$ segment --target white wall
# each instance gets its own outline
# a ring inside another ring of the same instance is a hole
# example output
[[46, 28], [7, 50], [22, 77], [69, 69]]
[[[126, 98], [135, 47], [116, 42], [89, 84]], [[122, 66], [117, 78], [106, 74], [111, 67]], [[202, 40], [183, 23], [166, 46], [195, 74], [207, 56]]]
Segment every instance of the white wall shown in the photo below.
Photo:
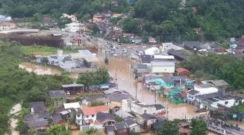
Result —
[[90, 115], [86, 115], [82, 116], [84, 117], [84, 120], [85, 122], [91, 119], [92, 119], [94, 123], [96, 120], [96, 114], [93, 115], [95, 116]]
[[175, 66], [162, 66], [158, 67], [152, 66], [151, 71], [153, 73], [174, 73], [175, 71]]
[[215, 102], [212, 103], [211, 106], [217, 108], [218, 108], [218, 104], [220, 104], [227, 107], [231, 107], [235, 105], [235, 99], [229, 99], [227, 100], [222, 100]]
[[130, 132], [141, 132], [140, 127], [138, 124], [133, 124], [135, 125], [132, 125], [128, 128], [130, 128]]
[[80, 115], [76, 115], [76, 124], [80, 126], [83, 125], [82, 120], [83, 118], [81, 113]]

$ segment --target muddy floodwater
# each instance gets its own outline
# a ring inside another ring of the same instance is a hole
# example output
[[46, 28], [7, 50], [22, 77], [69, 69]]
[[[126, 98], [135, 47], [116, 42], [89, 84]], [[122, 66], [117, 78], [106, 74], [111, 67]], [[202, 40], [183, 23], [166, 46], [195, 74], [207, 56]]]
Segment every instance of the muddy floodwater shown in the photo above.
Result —
[[136, 80], [135, 82], [132, 72], [134, 71], [129, 66], [135, 64], [133, 63], [135, 62], [131, 61], [124, 57], [111, 57], [109, 61], [109, 65], [108, 67], [109, 71], [115, 79], [116, 77], [119, 89], [124, 90], [128, 92], [135, 98], [137, 94], [137, 99], [142, 102], [150, 104], [155, 103], [155, 98], [156, 96], [156, 103], [158, 103], [164, 105], [168, 111], [168, 115], [166, 116], [170, 119], [174, 119], [176, 118], [180, 119], [185, 118], [190, 118], [198, 114], [194, 113], [195, 107], [192, 105], [184, 103], [183, 104], [179, 104], [177, 105], [170, 102], [166, 99], [158, 96], [158, 95], [155, 96], [155, 93], [153, 93], [143, 88], [143, 86], [140, 82], [136, 84]]
[[24, 62], [20, 64], [19, 67], [20, 68], [25, 69], [29, 72], [33, 72], [37, 74], [38, 75], [59, 75], [61, 74], [60, 70], [53, 68], [40, 65], [37, 65], [32, 63], [26, 62]]

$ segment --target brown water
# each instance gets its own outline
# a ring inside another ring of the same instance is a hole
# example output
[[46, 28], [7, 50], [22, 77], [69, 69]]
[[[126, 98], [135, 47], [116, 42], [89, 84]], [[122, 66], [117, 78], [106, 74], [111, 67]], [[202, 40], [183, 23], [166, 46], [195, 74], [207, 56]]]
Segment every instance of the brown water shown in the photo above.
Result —
[[[129, 67], [130, 63], [132, 65], [136, 62], [132, 62], [127, 59], [128, 58], [122, 57], [111, 57], [109, 61], [109, 65], [108, 68], [110, 72], [115, 79], [117, 75], [117, 79], [118, 87], [122, 90], [129, 92], [134, 98], [136, 94], [136, 83], [133, 77], [132, 72], [133, 72]], [[170, 102], [166, 99], [156, 96], [156, 103], [158, 103], [162, 104], [168, 109], [168, 113], [167, 117], [170, 119], [174, 119], [177, 118], [181, 119], [187, 117], [185, 118], [190, 118], [196, 115], [198, 115], [194, 112], [195, 108], [193, 105], [185, 104], [179, 104], [177, 105]], [[137, 87], [137, 99], [142, 102], [150, 104], [155, 103], [155, 94], [143, 88], [142, 84], [138, 82]]]
[[20, 68], [25, 69], [29, 72], [33, 72], [37, 74], [38, 75], [60, 75], [61, 73], [61, 71], [57, 69], [49, 67], [38, 65], [32, 63], [26, 62], [24, 62], [20, 64], [19, 67]]

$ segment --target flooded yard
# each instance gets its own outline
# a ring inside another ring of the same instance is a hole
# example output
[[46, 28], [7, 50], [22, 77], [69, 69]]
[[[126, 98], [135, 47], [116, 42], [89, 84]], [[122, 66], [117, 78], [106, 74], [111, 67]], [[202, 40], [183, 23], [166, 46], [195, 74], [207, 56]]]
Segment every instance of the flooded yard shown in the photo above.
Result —
[[111, 57], [109, 61], [109, 65], [108, 67], [110, 72], [114, 78], [117, 78], [118, 87], [122, 90], [124, 90], [128, 92], [135, 98], [137, 94], [137, 99], [142, 102], [150, 104], [155, 103], [155, 98], [156, 96], [156, 103], [159, 103], [164, 105], [168, 111], [168, 115], [166, 116], [170, 119], [180, 118], [178, 119], [186, 118], [190, 118], [196, 115], [197, 115], [194, 110], [195, 110], [195, 106], [188, 104], [185, 103], [176, 105], [176, 104], [169, 102], [167, 99], [159, 97], [158, 95], [155, 96], [155, 93], [153, 93], [145, 89], [141, 83], [136, 83], [132, 73], [133, 71], [129, 68], [130, 66], [128, 65], [135, 63], [130, 61], [127, 58], [123, 57]]
[[61, 71], [57, 69], [50, 67], [48, 67], [44, 66], [31, 63], [27, 62], [24, 62], [20, 64], [19, 67], [20, 68], [25, 69], [29, 72], [33, 72], [37, 74], [38, 75], [60, 75], [61, 73]]

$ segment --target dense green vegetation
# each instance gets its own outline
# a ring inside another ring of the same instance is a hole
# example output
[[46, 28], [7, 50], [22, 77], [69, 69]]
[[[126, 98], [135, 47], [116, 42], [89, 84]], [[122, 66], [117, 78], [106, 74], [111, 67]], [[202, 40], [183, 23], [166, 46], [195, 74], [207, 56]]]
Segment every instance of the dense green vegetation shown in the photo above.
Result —
[[15, 18], [30, 17], [36, 17], [35, 13], [40, 13], [42, 15], [47, 15], [55, 17], [53, 18], [58, 18], [63, 14], [61, 13], [75, 14], [81, 19], [85, 20], [91, 18], [95, 13], [108, 10], [111, 10], [115, 12], [123, 12], [128, 10], [129, 6], [126, 0], [117, 0], [119, 4], [117, 7], [113, 2], [112, 4], [112, 0], [50, 0], [20, 0], [22, 1], [16, 0], [3, 0], [2, 5], [3, 10], [5, 13], [10, 15]]
[[[126, 19], [122, 25], [126, 32], [133, 32], [140, 35], [145, 36], [154, 36], [158, 38], [158, 40], [165, 41], [173, 40], [177, 41], [188, 40], [195, 40], [200, 39], [203, 37], [207, 40], [220, 40], [227, 37], [237, 36], [237, 37], [242, 35], [244, 30], [244, 15], [241, 14], [244, 10], [243, 6], [244, 2], [243, 0], [217, 0], [213, 1], [209, 0], [187, 0], [185, 7], [180, 4], [180, 0], [138, 0], [134, 7], [134, 17]], [[201, 28], [201, 32], [197, 35], [194, 28]]]
[[244, 79], [244, 68], [243, 70], [244, 65], [244, 61], [242, 60], [237, 59], [231, 56], [225, 55], [210, 55], [206, 56], [192, 55], [188, 60], [181, 63], [179, 65], [187, 69], [193, 73], [195, 77], [205, 79], [222, 79], [229, 83], [229, 88], [232, 90], [243, 90], [244, 88], [244, 84], [242, 80]]
[[192, 119], [191, 124], [192, 128], [191, 135], [207, 135], [207, 126], [205, 121], [197, 119]]
[[27, 71], [18, 68], [18, 64], [23, 60], [24, 56], [20, 50], [20, 46], [16, 45], [12, 43], [4, 42], [0, 42], [0, 99], [0, 113], [1, 111], [0, 120], [0, 135], [2, 135], [9, 130], [9, 118], [8, 114], [12, 105], [16, 103], [21, 102], [25, 103], [35, 101], [45, 100], [44, 94], [49, 90], [61, 89], [61, 83], [72, 83], [72, 81], [69, 77], [65, 76], [51, 76], [47, 75], [43, 76], [39, 76], [33, 73], [28, 73]]
[[99, 68], [96, 72], [89, 72], [80, 74], [78, 79], [77, 82], [83, 84], [84, 84], [84, 86], [86, 90], [90, 89], [90, 86], [95, 85], [104, 84], [102, 83], [107, 83], [109, 80], [109, 75], [107, 69], [103, 68]]
[[[30, 54], [37, 55], [45, 55], [56, 54], [57, 52], [57, 48], [46, 46], [36, 45], [32, 45], [34, 46], [20, 46], [20, 51], [25, 54], [28, 55], [32, 55]], [[64, 51], [63, 49], [64, 53], [70, 53], [75, 51], [71, 49], [64, 49]]]

